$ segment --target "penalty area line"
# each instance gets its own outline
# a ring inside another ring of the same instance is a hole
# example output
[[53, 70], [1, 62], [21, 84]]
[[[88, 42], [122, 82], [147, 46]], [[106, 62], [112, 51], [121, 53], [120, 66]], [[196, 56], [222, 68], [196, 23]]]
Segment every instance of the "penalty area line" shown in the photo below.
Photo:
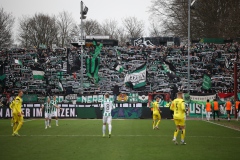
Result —
[[240, 129], [238, 129], [224, 125], [216, 123], [210, 121], [206, 121], [206, 122], [220, 126], [230, 129], [237, 131], [240, 131]]

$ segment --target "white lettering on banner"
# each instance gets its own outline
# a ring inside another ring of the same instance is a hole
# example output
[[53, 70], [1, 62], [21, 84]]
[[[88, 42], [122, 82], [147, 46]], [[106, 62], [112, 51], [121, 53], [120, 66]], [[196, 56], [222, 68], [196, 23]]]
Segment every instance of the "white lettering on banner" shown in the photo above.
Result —
[[0, 112], [0, 117], [3, 117], [3, 109], [1, 107]]
[[65, 97], [66, 100], [70, 100], [77, 99], [77, 94], [70, 94]]
[[28, 108], [26, 108], [25, 113], [25, 117], [30, 117], [30, 109]]
[[97, 104], [93, 104], [92, 107], [99, 107], [99, 105]]
[[41, 104], [34, 104], [34, 107], [41, 107]]
[[68, 107], [68, 104], [61, 104], [61, 107]]
[[97, 102], [98, 100], [98, 96], [97, 95], [93, 95], [92, 98], [92, 99], [93, 102]]
[[130, 102], [129, 107], [135, 107], [135, 104], [131, 104]]
[[85, 105], [76, 105], [76, 107], [85, 107]]
[[195, 105], [196, 109], [195, 112], [196, 114], [200, 114], [201, 112], [201, 105], [195, 104], [196, 106]]
[[65, 109], [66, 113], [65, 116], [68, 117], [69, 117], [69, 108], [67, 108]]
[[141, 81], [145, 81], [146, 77], [146, 72], [142, 71], [138, 73], [135, 73], [127, 74], [125, 78], [125, 82], [128, 82], [129, 81], [133, 83], [133, 84]]
[[75, 114], [75, 108], [70, 108], [70, 115], [68, 116], [73, 117], [78, 116], [76, 115]]
[[40, 109], [41, 108], [36, 108], [36, 117], [42, 117], [42, 113]]
[[136, 107], [142, 107], [142, 103], [136, 103]]
[[11, 113], [9, 109], [7, 107], [5, 115], [6, 119], [7, 117], [11, 117]]
[[190, 109], [190, 113], [195, 113], [195, 107], [193, 105], [195, 104], [190, 104], [189, 109]]
[[76, 116], [75, 113], [75, 108], [63, 108], [62, 110], [57, 113], [59, 113], [59, 117], [75, 117]]
[[73, 104], [69, 104], [69, 107], [75, 107], [75, 105]]
[[82, 96], [82, 103], [86, 103], [87, 102], [87, 98], [84, 96]]
[[26, 107], [33, 107], [33, 104], [27, 104]]
[[215, 99], [216, 97], [215, 93], [214, 95], [202, 96], [196, 96], [190, 95], [190, 99], [196, 101], [207, 101], [209, 98], [210, 101]]
[[93, 101], [93, 97], [91, 96], [87, 96], [87, 101], [88, 99], [87, 103], [92, 103]]

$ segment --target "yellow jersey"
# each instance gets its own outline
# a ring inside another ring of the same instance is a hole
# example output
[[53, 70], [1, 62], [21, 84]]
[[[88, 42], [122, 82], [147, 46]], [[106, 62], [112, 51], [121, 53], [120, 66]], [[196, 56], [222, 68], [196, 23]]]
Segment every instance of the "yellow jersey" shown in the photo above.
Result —
[[185, 117], [185, 105], [184, 100], [180, 98], [176, 98], [172, 103], [171, 107], [174, 109], [174, 119], [184, 119]]
[[13, 109], [13, 113], [16, 113], [17, 114], [22, 112], [22, 108], [21, 110], [22, 106], [22, 98], [18, 96], [17, 96], [13, 101], [11, 105], [12, 109]]
[[153, 111], [153, 113], [159, 113], [159, 104], [156, 100], [155, 103], [154, 101], [152, 105]]

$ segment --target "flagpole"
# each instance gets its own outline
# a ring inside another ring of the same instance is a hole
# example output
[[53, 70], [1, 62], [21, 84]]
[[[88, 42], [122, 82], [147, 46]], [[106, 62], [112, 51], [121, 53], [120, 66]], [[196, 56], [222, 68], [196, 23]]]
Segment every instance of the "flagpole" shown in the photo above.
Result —
[[[81, 45], [81, 94], [83, 94], [83, 45]], [[81, 1], [81, 40], [83, 40], [83, 19], [82, 15], [83, 9], [83, 1]]]
[[190, 12], [191, 0], [188, 0], [188, 85], [187, 90], [188, 88], [188, 93], [190, 93]]

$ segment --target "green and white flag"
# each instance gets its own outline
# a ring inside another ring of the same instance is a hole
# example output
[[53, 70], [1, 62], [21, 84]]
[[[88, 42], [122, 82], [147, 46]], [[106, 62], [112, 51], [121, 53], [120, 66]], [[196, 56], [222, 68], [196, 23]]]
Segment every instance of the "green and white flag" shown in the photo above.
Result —
[[211, 88], [211, 78], [207, 75], [205, 74], [203, 78], [203, 82], [202, 85], [203, 89], [206, 89], [207, 90]]
[[16, 59], [15, 58], [14, 62], [19, 65], [22, 65], [22, 62], [20, 60]]
[[117, 70], [120, 74], [123, 70], [123, 69], [122, 65], [116, 65], [118, 66], [114, 69]]
[[146, 64], [143, 64], [143, 65], [139, 67], [134, 71], [125, 75], [125, 78], [124, 83], [128, 86], [134, 89], [140, 88], [146, 85]]
[[33, 74], [33, 78], [36, 80], [43, 80], [45, 72], [44, 74], [44, 71], [40, 71], [34, 70], [32, 72]]

